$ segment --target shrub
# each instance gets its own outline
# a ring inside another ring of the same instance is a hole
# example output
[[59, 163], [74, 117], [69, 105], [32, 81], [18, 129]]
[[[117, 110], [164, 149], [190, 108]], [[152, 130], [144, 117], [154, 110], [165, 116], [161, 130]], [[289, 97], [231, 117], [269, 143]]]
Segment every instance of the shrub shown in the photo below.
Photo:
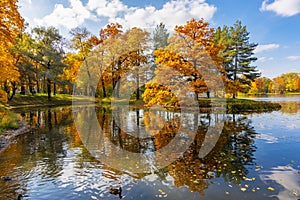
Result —
[[4, 90], [0, 90], [0, 102], [3, 103], [7, 103], [8, 99], [7, 94]]

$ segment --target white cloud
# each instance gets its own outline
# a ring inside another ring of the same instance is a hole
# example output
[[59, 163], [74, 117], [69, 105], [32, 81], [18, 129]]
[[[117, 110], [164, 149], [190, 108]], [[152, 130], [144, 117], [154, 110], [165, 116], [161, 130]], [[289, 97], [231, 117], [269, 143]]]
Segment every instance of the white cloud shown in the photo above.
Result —
[[274, 182], [275, 182], [281, 186], [280, 192], [279, 190], [277, 194], [277, 199], [281, 200], [292, 199], [299, 199], [297, 198], [300, 192], [299, 186], [300, 180], [298, 173], [298, 170], [292, 167], [293, 166], [286, 165], [288, 166], [280, 166], [272, 168], [270, 171], [265, 171], [264, 174], [260, 175], [261, 180], [269, 182], [274, 184]]
[[259, 53], [261, 52], [270, 50], [275, 49], [280, 47], [280, 45], [278, 44], [267, 44], [265, 45], [258, 45], [254, 51], [254, 53]]
[[58, 27], [60, 26], [69, 29], [82, 25], [87, 19], [93, 19], [97, 18], [98, 20], [103, 19], [108, 22], [117, 22], [123, 25], [124, 29], [127, 29], [132, 27], [153, 28], [161, 22], [164, 22], [168, 29], [173, 30], [175, 26], [184, 24], [193, 17], [197, 19], [204, 18], [206, 21], [211, 19], [217, 10], [217, 8], [213, 5], [206, 3], [206, 0], [171, 0], [165, 3], [161, 9], [158, 9], [153, 6], [139, 7], [129, 7], [119, 0], [88, 0], [87, 4], [83, 5], [81, 0], [69, 0], [70, 4], [70, 7], [65, 7], [61, 4], [56, 4], [54, 9], [51, 14], [45, 16], [41, 19], [34, 19], [35, 23], [39, 25], [53, 26]]
[[89, 0], [87, 7], [89, 10], [93, 11], [95, 10], [98, 16], [100, 16], [112, 18], [116, 17], [119, 14], [128, 11], [128, 7], [118, 0]]
[[271, 3], [269, 3], [269, 0], [264, 0], [260, 9], [262, 11], [272, 11], [276, 13], [278, 15], [285, 17], [289, 17], [297, 14], [300, 13], [300, 1], [298, 0], [275, 0]]
[[274, 60], [274, 58], [272, 57], [259, 57], [257, 60], [257, 62], [261, 62], [261, 63]]
[[76, 27], [82, 25], [86, 19], [92, 18], [92, 16], [90, 12], [89, 12], [87, 8], [85, 8], [80, 0], [69, 0], [70, 4], [70, 8], [66, 8], [61, 4], [56, 4], [54, 9], [52, 13], [48, 15], [47, 15], [41, 19], [36, 19], [35, 17], [34, 21], [39, 25], [53, 26], [56, 27], [62, 26], [68, 28], [66, 29], [71, 29]]
[[290, 61], [300, 60], [300, 56], [288, 56], [287, 59], [292, 60]]
[[204, 0], [171, 0], [173, 1], [166, 2], [161, 9], [157, 9], [152, 6], [148, 6], [144, 8], [131, 7], [124, 15], [123, 17], [111, 18], [109, 20], [111, 23], [116, 21], [123, 25], [127, 28], [135, 26], [143, 27], [145, 28], [154, 27], [161, 22], [164, 22], [168, 29], [173, 29], [177, 25], [181, 25], [186, 23], [189, 19], [194, 18], [204, 18], [206, 21], [212, 18], [217, 9], [214, 5], [210, 5]]

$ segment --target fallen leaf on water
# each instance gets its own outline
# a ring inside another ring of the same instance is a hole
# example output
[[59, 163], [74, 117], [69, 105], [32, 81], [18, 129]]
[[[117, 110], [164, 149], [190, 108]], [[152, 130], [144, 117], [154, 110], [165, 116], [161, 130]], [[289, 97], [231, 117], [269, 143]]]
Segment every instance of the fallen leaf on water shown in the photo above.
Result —
[[272, 191], [276, 190], [272, 187], [268, 187], [267, 189], [271, 191]]
[[227, 191], [224, 193], [227, 195], [229, 195], [229, 192]]
[[128, 191], [132, 189], [130, 188], [125, 189], [128, 190]]
[[240, 190], [244, 192], [245, 190], [246, 192], [246, 188], [241, 188]]
[[258, 165], [256, 165], [256, 169], [258, 170], [262, 168], [262, 166]]

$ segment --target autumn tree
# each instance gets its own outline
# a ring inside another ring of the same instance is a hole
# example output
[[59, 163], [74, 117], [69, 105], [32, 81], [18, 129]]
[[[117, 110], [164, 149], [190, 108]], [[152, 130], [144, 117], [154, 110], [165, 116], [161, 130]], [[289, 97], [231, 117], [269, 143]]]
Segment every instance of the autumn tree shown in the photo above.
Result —
[[65, 80], [66, 81], [68, 82], [67, 86], [70, 92], [72, 90], [71, 88], [75, 82], [76, 77], [77, 79], [78, 73], [79, 71], [82, 63], [82, 59], [81, 56], [76, 53], [67, 53], [63, 61], [67, 66], [63, 69], [63, 76]]
[[[207, 85], [210, 80], [203, 78], [209, 74], [213, 75], [217, 68], [214, 68], [214, 66], [220, 65], [221, 60], [219, 56], [219, 52], [221, 48], [221, 45], [216, 45], [213, 41], [214, 33], [214, 29], [209, 27], [209, 23], [205, 22], [203, 19], [199, 20], [192, 19], [183, 26], [176, 26], [174, 35], [169, 40], [169, 45], [164, 49], [159, 49], [154, 52], [156, 58], [155, 62], [159, 65], [155, 71], [156, 76], [155, 79], [159, 79], [166, 83], [168, 82], [174, 87], [180, 88], [184, 82], [188, 82], [190, 88], [192, 88], [195, 95], [195, 99], [197, 100], [200, 93], [209, 92]], [[165, 86], [160, 85], [150, 82], [144, 94], [144, 100], [150, 105], [157, 103], [161, 104], [165, 104], [166, 100], [176, 104], [177, 98], [170, 92], [170, 88], [155, 94], [155, 91], [163, 89]], [[164, 99], [165, 103], [154, 100]], [[215, 76], [209, 76], [213, 79]]]
[[285, 92], [286, 84], [283, 77], [276, 77], [272, 80], [273, 82], [273, 89], [275, 93], [278, 93], [283, 94]]
[[257, 44], [249, 42], [249, 33], [246, 27], [242, 25], [241, 21], [237, 21], [233, 26], [229, 27], [225, 26], [222, 28], [217, 28], [216, 33], [215, 42], [225, 45], [225, 48], [223, 52], [224, 60], [224, 65], [226, 70], [227, 86], [228, 92], [231, 93], [233, 98], [237, 97], [237, 92], [245, 90], [245, 86], [250, 86], [251, 82], [256, 78], [260, 76], [260, 73], [257, 72], [256, 67], [250, 64], [258, 59], [253, 56]]
[[75, 49], [77, 54], [77, 57], [82, 63], [85, 68], [85, 73], [86, 71], [88, 81], [86, 82], [88, 83], [85, 87], [85, 92], [84, 90], [85, 95], [94, 95], [96, 91], [95, 90], [94, 86], [88, 84], [91, 82], [91, 70], [88, 62], [87, 59], [93, 47], [93, 44], [90, 39], [91, 35], [91, 33], [84, 27], [78, 27], [71, 30], [70, 33], [72, 37], [71, 42], [71, 48]]
[[[9, 50], [13, 46], [15, 42], [15, 37], [23, 31], [24, 25], [24, 20], [19, 13], [17, 4], [18, 0], [1, 0], [0, 3], [0, 42], [1, 40], [0, 47], [0, 67], [1, 71], [0, 76], [0, 81], [8, 87], [15, 83], [19, 80], [19, 74], [18, 69], [15, 64], [15, 61]], [[6, 91], [10, 93], [10, 90]], [[10, 96], [9, 94], [10, 98], [13, 98]]]
[[298, 86], [298, 78], [300, 77], [300, 73], [292, 72], [288, 72], [290, 73], [286, 73], [280, 76], [283, 78], [286, 85], [285, 91], [286, 90], [288, 92], [295, 92], [299, 89]]
[[150, 40], [149, 33], [145, 30], [138, 28], [135, 27], [125, 32], [124, 36], [126, 41], [126, 46], [128, 50], [127, 54], [128, 58], [127, 57], [129, 67], [132, 73], [131, 73], [134, 79], [135, 79], [136, 87], [136, 100], [140, 100], [140, 83], [143, 76], [147, 70], [147, 65], [145, 65], [148, 61], [148, 56], [147, 58], [146, 52], [148, 49], [148, 44]]
[[[34, 47], [34, 42], [32, 38], [29, 33], [21, 33], [23, 34], [19, 34], [15, 41], [15, 42], [14, 46], [10, 49], [12, 55], [14, 59], [15, 66], [17, 67], [20, 74], [20, 76], [21, 94], [25, 94], [25, 88], [26, 84], [29, 88], [29, 90], [33, 95], [34, 91], [33, 86], [35, 81], [39, 86], [38, 78], [39, 80], [38, 74], [39, 76], [38, 64], [33, 61], [30, 57], [31, 54], [33, 57]], [[17, 89], [17, 85], [13, 82], [15, 86], [13, 90], [13, 94], [14, 94], [16, 89]]]

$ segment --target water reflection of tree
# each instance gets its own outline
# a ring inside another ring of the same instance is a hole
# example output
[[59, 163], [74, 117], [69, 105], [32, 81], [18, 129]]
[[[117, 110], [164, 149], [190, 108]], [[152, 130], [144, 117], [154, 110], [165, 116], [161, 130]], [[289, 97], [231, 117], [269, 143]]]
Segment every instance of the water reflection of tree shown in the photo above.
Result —
[[[67, 140], [71, 138], [68, 134], [62, 134], [63, 129], [73, 123], [71, 108], [46, 109], [41, 107], [41, 109], [19, 110], [15, 112], [20, 112], [22, 117], [29, 122], [31, 131], [20, 138], [17, 143], [14, 144], [4, 152], [1, 156], [10, 155], [6, 161], [7, 163], [0, 164], [1, 170], [0, 176], [11, 176], [14, 181], [6, 183], [10, 189], [10, 191], [5, 191], [6, 194], [12, 194], [8, 197], [13, 197], [17, 195], [15, 191], [26, 191], [28, 175], [26, 175], [29, 171], [33, 172], [41, 178], [44, 179], [52, 178], [60, 176], [61, 172], [63, 169], [63, 160], [66, 156], [66, 149], [64, 146]], [[0, 199], [2, 199], [3, 195], [0, 195]]]
[[[245, 178], [248, 172], [246, 166], [253, 164], [254, 159], [253, 154], [255, 150], [254, 141], [255, 132], [248, 119], [242, 116], [235, 116], [231, 117], [227, 116], [228, 117], [226, 121], [221, 135], [217, 143], [211, 152], [201, 160], [198, 156], [199, 152], [209, 125], [209, 122], [200, 122], [199, 128], [194, 142], [184, 154], [183, 157], [168, 166], [169, 172], [174, 178], [174, 183], [177, 187], [187, 185], [191, 191], [196, 191], [202, 193], [208, 187], [209, 183], [207, 180], [213, 177], [222, 177], [226, 181], [230, 181], [238, 185], [242, 179]], [[212, 117], [211, 115], [207, 115], [208, 119]]]
[[[67, 135], [62, 134], [62, 130], [65, 125], [72, 123], [72, 117], [71, 108], [66, 108], [52, 109], [43, 109], [33, 110], [29, 112], [25, 112], [25, 118], [30, 122], [31, 126], [31, 134], [27, 134], [26, 142], [22, 147], [24, 152], [30, 152], [30, 159], [37, 162], [35, 164], [38, 168], [38, 166], [42, 166], [41, 173], [41, 177], [50, 177], [58, 175], [62, 169], [63, 162], [63, 158], [66, 157], [66, 149], [64, 148], [64, 144], [67, 139]], [[43, 162], [42, 165], [38, 162]]]
[[300, 111], [300, 103], [296, 101], [288, 101], [281, 103], [281, 107], [282, 106], [280, 110], [280, 112], [289, 114], [293, 115], [299, 113]]
[[[202, 193], [210, 185], [208, 180], [214, 177], [223, 177], [224, 180], [237, 184], [248, 174], [247, 165], [253, 164], [254, 160], [253, 154], [255, 150], [254, 142], [255, 132], [250, 120], [246, 117], [242, 115], [229, 115], [207, 114], [194, 114], [193, 119], [193, 126], [198, 127], [196, 136], [193, 142], [183, 156], [168, 166], [156, 172], [158, 176], [162, 178], [166, 177], [168, 172], [174, 179], [174, 183], [177, 187], [187, 185], [191, 191], [196, 191]], [[102, 127], [109, 141], [125, 150], [133, 152], [144, 152], [147, 150], [155, 151], [169, 144], [178, 132], [181, 125], [180, 116], [174, 113], [162, 111], [143, 112], [143, 124], [138, 120], [134, 121], [137, 125], [142, 124], [145, 126], [145, 130], [149, 133], [149, 137], [143, 138], [135, 137], [120, 129], [114, 120], [110, 111], [102, 111], [98, 111], [98, 120]], [[202, 146], [208, 130], [210, 126], [212, 126], [217, 123], [215, 122], [226, 119], [224, 125], [222, 132], [211, 152], [203, 158], [199, 158], [199, 153]], [[141, 113], [134, 115], [139, 117]]]

